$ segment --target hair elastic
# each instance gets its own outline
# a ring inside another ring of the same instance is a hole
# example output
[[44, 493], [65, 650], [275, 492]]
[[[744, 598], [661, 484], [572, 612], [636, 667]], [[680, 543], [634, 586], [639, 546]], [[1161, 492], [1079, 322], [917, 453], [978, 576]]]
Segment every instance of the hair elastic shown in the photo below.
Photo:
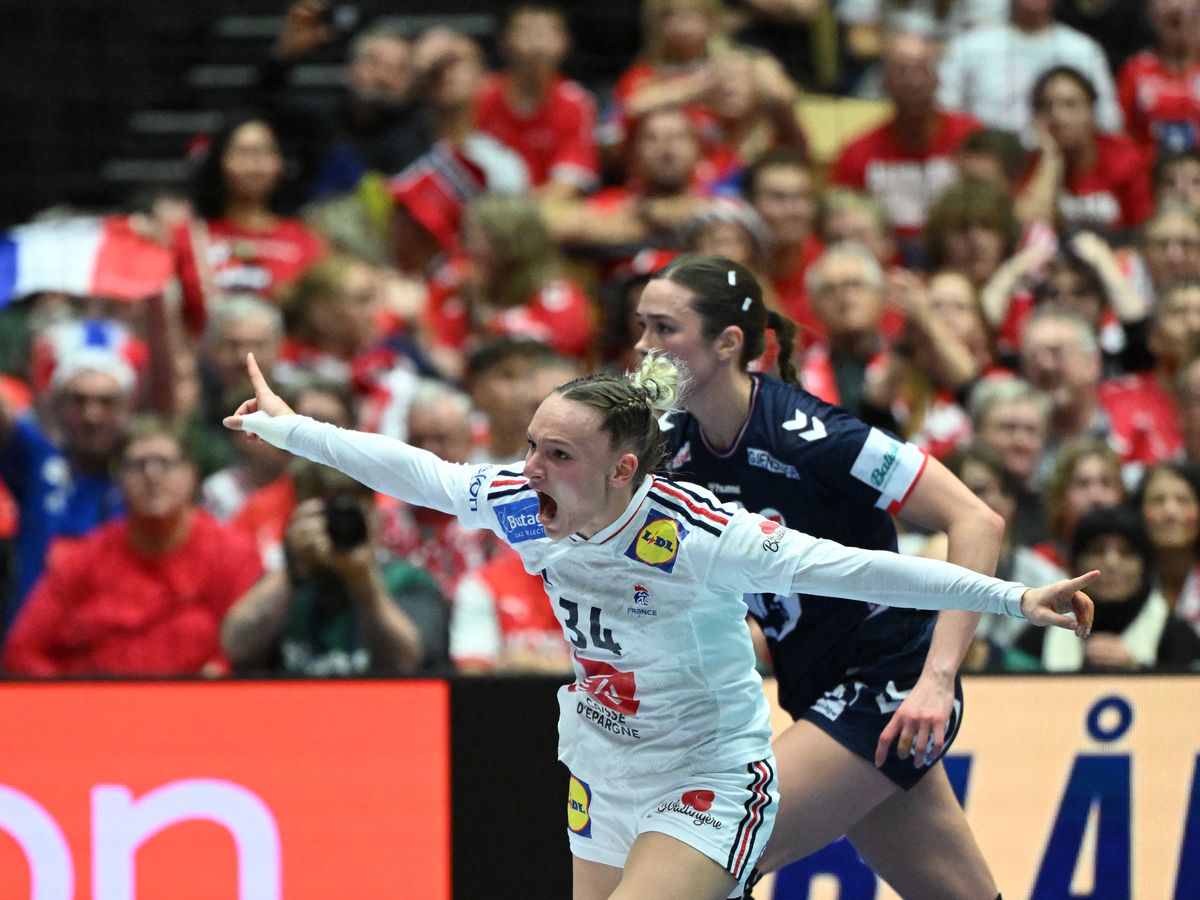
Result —
[[736, 285], [736, 275], [735, 271], [731, 269], [727, 271], [728, 279], [728, 283], [731, 287]]
[[748, 312], [752, 305], [752, 301], [750, 297], [745, 297], [742, 306], [742, 312]]

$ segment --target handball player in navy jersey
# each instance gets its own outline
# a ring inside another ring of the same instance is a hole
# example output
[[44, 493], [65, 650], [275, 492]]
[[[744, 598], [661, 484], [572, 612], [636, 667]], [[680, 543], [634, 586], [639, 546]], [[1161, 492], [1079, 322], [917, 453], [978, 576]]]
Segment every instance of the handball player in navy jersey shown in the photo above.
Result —
[[[904, 897], [993, 900], [999, 892], [939, 760], [957, 733], [964, 705], [957, 671], [974, 633], [979, 615], [960, 611], [933, 612], [839, 601], [809, 594], [748, 594], [749, 611], [768, 640], [782, 706], [796, 722], [774, 742], [782, 800], [773, 836], [758, 868], [769, 873], [846, 835], [873, 870]], [[1005, 523], [933, 457], [802, 390], [790, 360], [796, 334], [794, 323], [764, 306], [761, 289], [749, 271], [721, 256], [679, 256], [648, 282], [639, 300], [640, 352], [661, 349], [681, 359], [693, 375], [685, 410], [660, 419], [668, 444], [666, 463], [670, 475], [707, 487], [720, 498], [808, 534], [867, 549], [896, 551], [898, 541], [891, 516], [949, 534], [949, 560], [984, 574], [994, 573]], [[748, 372], [748, 364], [764, 354], [767, 328], [776, 333], [780, 379]], [[863, 285], [836, 283], [837, 269], [819, 288], [838, 303]], [[887, 586], [881, 583], [877, 602], [887, 604]]]

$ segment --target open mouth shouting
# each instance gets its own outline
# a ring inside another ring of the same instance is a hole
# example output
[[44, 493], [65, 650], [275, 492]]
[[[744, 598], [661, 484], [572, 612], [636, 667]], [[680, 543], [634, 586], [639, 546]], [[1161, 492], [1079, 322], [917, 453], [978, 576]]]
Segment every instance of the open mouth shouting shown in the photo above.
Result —
[[542, 491], [536, 491], [539, 506], [537, 519], [546, 528], [552, 528], [554, 522], [557, 516], [558, 508], [558, 504], [556, 500], [548, 494]]

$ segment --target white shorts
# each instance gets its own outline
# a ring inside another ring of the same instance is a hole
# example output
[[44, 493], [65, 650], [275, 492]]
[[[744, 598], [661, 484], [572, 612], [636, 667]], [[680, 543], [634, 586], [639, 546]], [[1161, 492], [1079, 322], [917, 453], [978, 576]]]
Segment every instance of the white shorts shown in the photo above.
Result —
[[778, 805], [778, 793], [772, 758], [734, 769], [690, 777], [674, 784], [637, 787], [610, 782], [586, 781], [572, 774], [569, 783], [567, 809], [569, 843], [573, 856], [622, 869], [635, 839], [644, 832], [661, 832], [682, 841], [718, 863], [738, 881], [738, 888], [730, 897], [742, 897], [746, 880], [761, 855], [772, 830]]

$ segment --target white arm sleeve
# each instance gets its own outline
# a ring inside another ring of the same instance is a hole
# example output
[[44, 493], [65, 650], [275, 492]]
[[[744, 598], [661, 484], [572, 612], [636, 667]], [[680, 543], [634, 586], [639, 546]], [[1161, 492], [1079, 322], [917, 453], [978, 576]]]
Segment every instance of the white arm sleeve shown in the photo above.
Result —
[[1021, 600], [1027, 588], [1021, 584], [999, 580], [950, 563], [884, 551], [849, 548], [832, 541], [809, 538], [811, 542], [797, 568], [791, 591], [855, 599], [891, 606], [931, 609], [952, 609], [996, 613], [1022, 619]]
[[[282, 449], [310, 460], [336, 468], [376, 491], [419, 505], [460, 516], [465, 512], [458, 500], [466, 497], [465, 485], [471, 480], [472, 468], [443, 461], [433, 454], [386, 436], [343, 429], [298, 415], [272, 417], [260, 411], [243, 418], [243, 429]], [[481, 527], [477, 522], [464, 521], [467, 526]]]
[[892, 552], [857, 549], [784, 528], [754, 513], [738, 509], [722, 535], [709, 570], [709, 577], [745, 593], [757, 591], [810, 594], [859, 600], [883, 605], [929, 609], [955, 609], [996, 613], [1024, 619], [1019, 606], [1026, 586], [985, 576], [959, 566], [935, 560], [902, 556]]

